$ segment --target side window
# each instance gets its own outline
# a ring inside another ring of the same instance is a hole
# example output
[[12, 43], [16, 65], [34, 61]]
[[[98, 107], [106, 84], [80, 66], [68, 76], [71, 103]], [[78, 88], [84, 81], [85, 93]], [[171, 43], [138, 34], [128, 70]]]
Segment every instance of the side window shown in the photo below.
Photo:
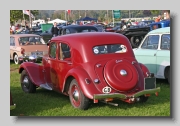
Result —
[[66, 29], [66, 34], [70, 34], [70, 33], [69, 29]]
[[141, 48], [146, 49], [149, 39], [149, 37], [146, 37], [146, 38], [143, 43], [141, 47]]
[[162, 34], [161, 43], [161, 49], [164, 49], [162, 50], [166, 49], [164, 50], [169, 49], [170, 49], [170, 34], [164, 34], [163, 36]]
[[145, 40], [141, 48], [146, 49], [157, 49], [158, 47], [159, 39], [159, 35], [149, 35]]
[[59, 57], [60, 60], [64, 60], [68, 58], [71, 58], [71, 53], [70, 48], [67, 44], [63, 43], [60, 43]]
[[15, 41], [14, 37], [10, 37], [10, 46], [15, 46]]
[[56, 43], [51, 43], [50, 47], [48, 48], [50, 48], [50, 52], [49, 56], [52, 58], [56, 58], [56, 50], [57, 48]]

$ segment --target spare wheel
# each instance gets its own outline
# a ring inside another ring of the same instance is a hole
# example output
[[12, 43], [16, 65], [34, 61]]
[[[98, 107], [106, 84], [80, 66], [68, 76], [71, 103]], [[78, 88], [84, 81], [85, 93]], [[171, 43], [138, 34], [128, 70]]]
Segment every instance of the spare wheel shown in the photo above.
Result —
[[127, 91], [131, 89], [136, 86], [136, 85], [138, 81], [138, 73], [134, 65], [129, 61], [125, 59], [119, 59], [117, 60], [115, 59], [108, 61], [104, 68], [104, 77], [109, 86], [110, 86], [115, 89], [121, 91]]

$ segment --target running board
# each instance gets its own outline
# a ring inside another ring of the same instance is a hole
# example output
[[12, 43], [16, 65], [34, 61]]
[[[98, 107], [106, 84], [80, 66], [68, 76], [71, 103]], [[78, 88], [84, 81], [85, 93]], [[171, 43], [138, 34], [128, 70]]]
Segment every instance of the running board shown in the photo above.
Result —
[[45, 84], [41, 84], [40, 87], [48, 90], [52, 90], [52, 89], [47, 83]]

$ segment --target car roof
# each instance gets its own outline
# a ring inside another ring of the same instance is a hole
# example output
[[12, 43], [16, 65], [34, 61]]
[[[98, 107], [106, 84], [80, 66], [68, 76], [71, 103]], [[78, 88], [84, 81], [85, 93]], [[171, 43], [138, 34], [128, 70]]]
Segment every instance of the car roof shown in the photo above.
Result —
[[91, 45], [96, 45], [98, 40], [98, 44], [110, 44], [111, 40], [113, 40], [111, 41], [118, 39], [116, 38], [124, 40], [126, 39], [128, 42], [128, 39], [123, 35], [117, 33], [105, 32], [86, 32], [84, 33], [78, 33], [70, 34], [54, 37], [50, 40], [53, 41], [66, 41], [70, 43], [78, 42], [78, 43], [83, 45], [84, 43], [93, 44]]
[[67, 26], [63, 26], [63, 28], [70, 28], [68, 27], [73, 28], [94, 28], [94, 26], [90, 25], [69, 25]]
[[39, 35], [33, 34], [13, 34], [9, 36], [14, 37], [23, 37], [34, 36], [38, 36], [41, 37]]
[[169, 33], [170, 35], [170, 27], [165, 27], [163, 28], [159, 28], [151, 31], [147, 34], [158, 34]]

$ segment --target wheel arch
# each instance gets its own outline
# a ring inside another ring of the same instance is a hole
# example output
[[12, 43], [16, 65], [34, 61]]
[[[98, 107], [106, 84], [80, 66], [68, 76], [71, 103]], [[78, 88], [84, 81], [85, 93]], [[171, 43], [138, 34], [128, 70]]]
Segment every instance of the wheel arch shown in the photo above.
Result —
[[[69, 88], [70, 82], [73, 80], [71, 79], [76, 79], [76, 80], [78, 83], [81, 90], [86, 97], [90, 99], [93, 99], [93, 95], [96, 94], [100, 93], [96, 88], [93, 82], [87, 72], [82, 68], [76, 68], [72, 69], [68, 72], [67, 77], [64, 78], [66, 78], [64, 84], [62, 91], [62, 92], [66, 92], [66, 94]], [[85, 80], [86, 79], [88, 79], [90, 83], [88, 85]]]

